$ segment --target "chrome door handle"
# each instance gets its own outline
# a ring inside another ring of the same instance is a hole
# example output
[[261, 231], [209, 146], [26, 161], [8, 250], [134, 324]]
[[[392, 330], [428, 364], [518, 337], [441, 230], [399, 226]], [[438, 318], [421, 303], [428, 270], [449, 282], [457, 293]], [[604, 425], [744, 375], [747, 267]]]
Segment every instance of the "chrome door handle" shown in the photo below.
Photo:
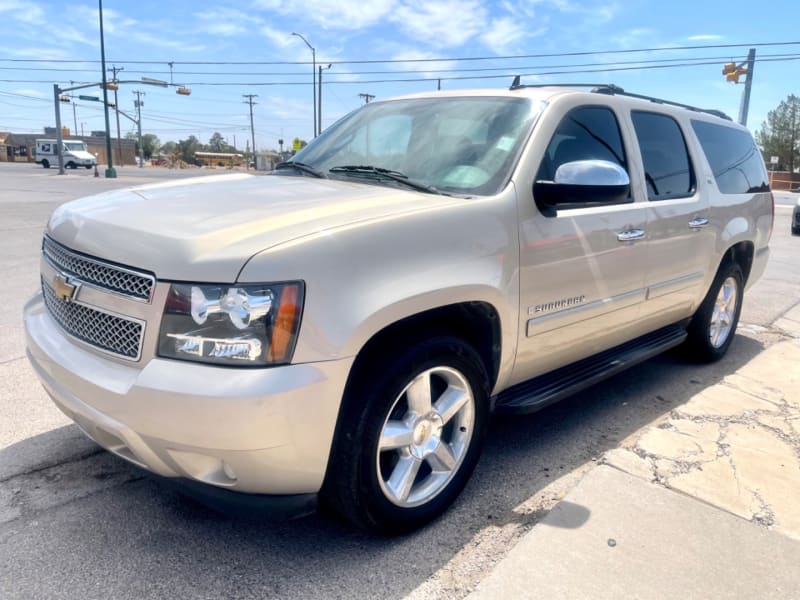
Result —
[[645, 231], [640, 229], [632, 229], [630, 230], [624, 231], [617, 234], [617, 239], [622, 242], [637, 240], [645, 237]]
[[709, 224], [709, 220], [705, 218], [693, 218], [689, 223], [689, 228], [693, 229], [697, 229], [705, 227]]

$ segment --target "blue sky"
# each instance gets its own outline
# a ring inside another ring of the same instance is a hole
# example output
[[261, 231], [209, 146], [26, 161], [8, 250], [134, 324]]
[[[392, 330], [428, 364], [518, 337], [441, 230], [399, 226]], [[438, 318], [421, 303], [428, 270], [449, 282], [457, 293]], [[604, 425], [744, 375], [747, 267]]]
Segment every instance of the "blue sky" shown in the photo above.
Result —
[[[126, 83], [119, 90], [120, 109], [134, 115], [133, 90], [144, 90], [143, 132], [157, 134], [162, 142], [195, 135], [205, 143], [215, 130], [242, 149], [249, 138], [249, 113], [242, 94], [259, 94], [253, 111], [258, 149], [278, 148], [278, 139], [312, 138], [311, 51], [293, 32], [300, 32], [316, 49], [317, 63], [332, 65], [323, 75], [323, 128], [362, 103], [361, 92], [381, 98], [436, 89], [440, 77], [442, 89], [508, 86], [514, 73], [529, 73], [523, 81], [549, 83], [574, 81], [614, 82], [627, 90], [725, 111], [736, 119], [744, 86], [727, 83], [720, 70], [729, 59], [744, 61], [748, 47], [603, 54], [599, 51], [800, 41], [800, 1], [777, 0], [759, 5], [713, 1], [577, 0], [507, 0], [495, 3], [472, 0], [261, 0], [240, 1], [106, 0], [104, 7], [106, 62], [124, 67], [119, 79], [155, 78], [191, 86], [191, 97], [175, 95], [174, 90]], [[0, 18], [3, 34], [0, 50], [0, 131], [41, 132], [44, 125], [53, 125], [53, 83], [94, 82], [100, 79], [97, 1], [0, 0]], [[800, 60], [779, 61], [780, 55], [800, 56], [800, 44], [757, 48], [757, 58], [774, 59], [756, 64], [748, 126], [757, 130], [770, 110], [791, 93], [800, 94]], [[80, 101], [74, 106], [62, 104], [62, 124], [87, 131], [104, 128], [100, 104]], [[688, 67], [641, 69], [631, 61], [709, 62]], [[612, 66], [631, 70], [577, 74], [532, 75], [543, 72], [600, 69]], [[513, 58], [509, 56], [589, 52], [583, 56]], [[279, 64], [229, 65], [200, 63], [249, 61]], [[123, 135], [134, 125], [122, 118]], [[444, 59], [440, 61], [402, 62], [421, 59]], [[98, 88], [80, 93], [96, 96]], [[364, 60], [396, 62], [356, 63]]]

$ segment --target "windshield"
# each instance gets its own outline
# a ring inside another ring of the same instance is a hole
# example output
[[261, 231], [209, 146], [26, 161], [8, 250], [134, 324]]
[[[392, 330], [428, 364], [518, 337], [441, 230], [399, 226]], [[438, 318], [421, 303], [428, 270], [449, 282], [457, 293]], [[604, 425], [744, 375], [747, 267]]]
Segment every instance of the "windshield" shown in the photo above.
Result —
[[498, 193], [508, 181], [520, 150], [540, 109], [527, 98], [488, 97], [443, 97], [387, 101], [370, 103], [340, 120], [291, 159], [334, 177], [363, 177], [370, 174], [364, 170], [340, 169], [346, 166], [366, 166], [393, 171], [420, 185], [451, 193], [471, 195], [489, 195]]
[[70, 151], [86, 151], [86, 145], [82, 142], [67, 142], [63, 145], [65, 146], [65, 150]]

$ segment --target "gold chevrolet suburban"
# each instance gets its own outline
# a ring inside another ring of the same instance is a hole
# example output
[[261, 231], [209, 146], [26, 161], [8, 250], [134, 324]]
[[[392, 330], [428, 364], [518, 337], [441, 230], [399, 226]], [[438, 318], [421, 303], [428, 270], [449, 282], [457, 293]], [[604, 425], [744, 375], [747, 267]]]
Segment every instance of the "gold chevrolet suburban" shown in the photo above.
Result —
[[283, 510], [307, 511], [318, 499], [356, 525], [385, 533], [417, 528], [443, 512], [464, 487], [477, 462], [491, 411], [531, 412], [676, 345], [703, 362], [721, 358], [733, 341], [745, 289], [764, 272], [773, 222], [773, 203], [762, 158], [749, 133], [720, 113], [629, 93], [615, 86], [525, 86], [516, 81], [510, 89], [430, 93], [371, 103], [347, 115], [268, 176], [228, 175], [113, 191], [61, 205], [48, 221], [42, 244], [41, 292], [28, 302], [24, 314], [29, 359], [54, 403], [100, 446], [147, 470], [228, 495], [253, 494]]

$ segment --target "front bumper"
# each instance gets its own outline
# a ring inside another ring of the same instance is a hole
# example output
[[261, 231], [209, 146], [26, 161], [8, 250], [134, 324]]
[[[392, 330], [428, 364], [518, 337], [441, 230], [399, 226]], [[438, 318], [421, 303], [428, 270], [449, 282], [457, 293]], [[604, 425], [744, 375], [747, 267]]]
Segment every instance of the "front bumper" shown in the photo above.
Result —
[[25, 306], [24, 317], [29, 360], [55, 404], [98, 444], [129, 461], [162, 476], [184, 478], [235, 491], [264, 494], [305, 494], [318, 492], [322, 484], [344, 387], [353, 359], [256, 369], [234, 369], [156, 358], [143, 365], [117, 362], [76, 344], [58, 327], [46, 310], [40, 293]]

